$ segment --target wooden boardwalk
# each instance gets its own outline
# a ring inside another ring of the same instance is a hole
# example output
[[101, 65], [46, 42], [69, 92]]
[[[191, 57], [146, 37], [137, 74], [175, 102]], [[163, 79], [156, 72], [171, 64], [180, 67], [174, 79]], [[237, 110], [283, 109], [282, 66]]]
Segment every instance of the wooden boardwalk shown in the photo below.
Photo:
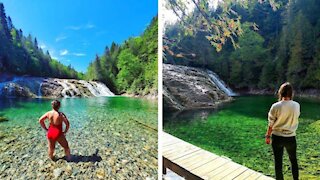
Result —
[[191, 179], [212, 179], [216, 180], [221, 179], [226, 180], [230, 179], [239, 180], [270, 180], [274, 178], [269, 177], [234, 162], [228, 158], [219, 156], [195, 146], [171, 135], [164, 132], [162, 134], [163, 145], [162, 143], [163, 169], [163, 173], [166, 174], [166, 168], [170, 169], [174, 172], [188, 180]]

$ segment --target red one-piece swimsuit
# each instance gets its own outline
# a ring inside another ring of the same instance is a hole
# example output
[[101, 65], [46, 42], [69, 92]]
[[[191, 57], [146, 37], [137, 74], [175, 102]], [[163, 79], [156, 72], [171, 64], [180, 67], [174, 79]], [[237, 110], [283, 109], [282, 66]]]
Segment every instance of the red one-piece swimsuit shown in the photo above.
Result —
[[[55, 141], [59, 138], [62, 133], [62, 123], [59, 125], [55, 125], [51, 123], [50, 123], [47, 133], [47, 138], [51, 140]], [[60, 113], [59, 114], [60, 116]]]

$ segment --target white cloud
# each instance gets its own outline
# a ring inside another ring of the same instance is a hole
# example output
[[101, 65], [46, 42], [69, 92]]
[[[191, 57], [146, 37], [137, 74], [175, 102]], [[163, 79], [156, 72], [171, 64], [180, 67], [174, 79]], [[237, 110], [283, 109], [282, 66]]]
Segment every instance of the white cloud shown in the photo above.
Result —
[[51, 58], [57, 60], [58, 60], [58, 57], [51, 55]]
[[68, 54], [68, 50], [66, 49], [62, 50], [60, 52], [61, 57], [62, 56], [64, 56]]
[[58, 42], [62, 40], [67, 39], [67, 36], [59, 36], [54, 40], [57, 42]]
[[89, 23], [84, 27], [87, 29], [91, 29], [95, 27], [95, 25], [90, 23]]
[[86, 56], [86, 54], [84, 53], [72, 53], [72, 55], [77, 56]]
[[76, 25], [78, 26], [72, 25], [65, 27], [65, 29], [76, 30], [74, 31], [85, 29], [91, 29], [97, 27], [95, 25], [91, 23], [86, 23], [88, 24]]
[[40, 46], [38, 46], [42, 49], [45, 49], [47, 46], [44, 44], [40, 44]]
[[65, 28], [67, 29], [76, 30], [80, 30], [81, 28], [81, 26], [69, 26]]

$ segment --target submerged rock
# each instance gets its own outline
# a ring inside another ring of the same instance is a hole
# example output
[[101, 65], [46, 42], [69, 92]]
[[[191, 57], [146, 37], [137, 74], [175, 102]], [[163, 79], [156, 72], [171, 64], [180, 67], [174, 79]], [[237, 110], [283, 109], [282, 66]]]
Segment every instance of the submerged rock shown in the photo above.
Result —
[[62, 172], [62, 169], [60, 168], [56, 168], [58, 169], [54, 169], [53, 172], [54, 177], [56, 178], [60, 176]]
[[203, 108], [214, 107], [222, 102], [228, 101], [232, 99], [222, 89], [218, 87], [215, 83], [210, 77], [207, 71], [203, 69], [183, 66], [177, 65], [163, 64], [163, 105], [165, 111], [173, 111], [189, 109], [198, 108]]
[[0, 122], [4, 122], [8, 121], [8, 119], [4, 117], [0, 117]]
[[96, 171], [96, 175], [98, 178], [99, 179], [104, 179], [105, 175], [105, 170], [101, 168]]

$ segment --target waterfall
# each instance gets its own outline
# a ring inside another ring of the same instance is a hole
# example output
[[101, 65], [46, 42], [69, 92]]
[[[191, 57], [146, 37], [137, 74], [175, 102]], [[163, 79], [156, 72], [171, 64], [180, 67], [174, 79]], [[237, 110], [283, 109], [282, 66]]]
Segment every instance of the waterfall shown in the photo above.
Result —
[[78, 81], [84, 85], [84, 86], [88, 88], [92, 95], [93, 94], [95, 96], [99, 96], [99, 92], [92, 86], [92, 84], [86, 81], [82, 80]]
[[89, 82], [82, 80], [78, 81], [84, 85], [84, 86], [88, 88], [92, 95], [93, 94], [95, 96], [114, 96], [114, 93], [111, 92], [107, 86], [100, 82], [89, 81]]
[[226, 85], [224, 81], [221, 80], [218, 76], [218, 75], [213, 72], [209, 70], [207, 70], [207, 72], [213, 82], [217, 85], [219, 89], [223, 91], [229, 96], [237, 96], [237, 94], [233, 92], [231, 88]]
[[112, 96], [114, 95], [109, 89], [107, 86], [100, 82], [87, 81], [81, 80], [78, 81], [74, 80], [62, 80], [56, 79], [56, 80], [63, 88], [62, 92], [61, 90], [61, 95], [64, 97], [87, 96], [87, 95], [79, 91], [81, 90], [77, 87], [75, 84], [77, 82], [83, 85], [83, 87], [88, 89], [92, 95], [97, 97], [102, 96]]
[[96, 85], [96, 88], [99, 93], [99, 96], [112, 96], [114, 95], [106, 85], [100, 82], [91, 82]]
[[100, 82], [79, 80], [71, 79], [41, 78], [39, 77], [18, 76], [14, 77], [8, 78], [0, 82], [0, 97], [21, 97], [19, 96], [28, 97], [35, 97], [42, 98], [43, 96], [50, 97], [82, 97], [97, 96], [95, 97], [102, 96], [114, 96], [114, 92], [113, 94], [106, 85]]
[[70, 86], [68, 85], [68, 81], [66, 80], [58, 80], [56, 79], [59, 84], [63, 87], [63, 91], [62, 89], [61, 94], [63, 97], [73, 97], [75, 96], [74, 92]]
[[38, 89], [37, 97], [40, 98], [42, 97], [41, 89], [42, 83], [41, 81]]

